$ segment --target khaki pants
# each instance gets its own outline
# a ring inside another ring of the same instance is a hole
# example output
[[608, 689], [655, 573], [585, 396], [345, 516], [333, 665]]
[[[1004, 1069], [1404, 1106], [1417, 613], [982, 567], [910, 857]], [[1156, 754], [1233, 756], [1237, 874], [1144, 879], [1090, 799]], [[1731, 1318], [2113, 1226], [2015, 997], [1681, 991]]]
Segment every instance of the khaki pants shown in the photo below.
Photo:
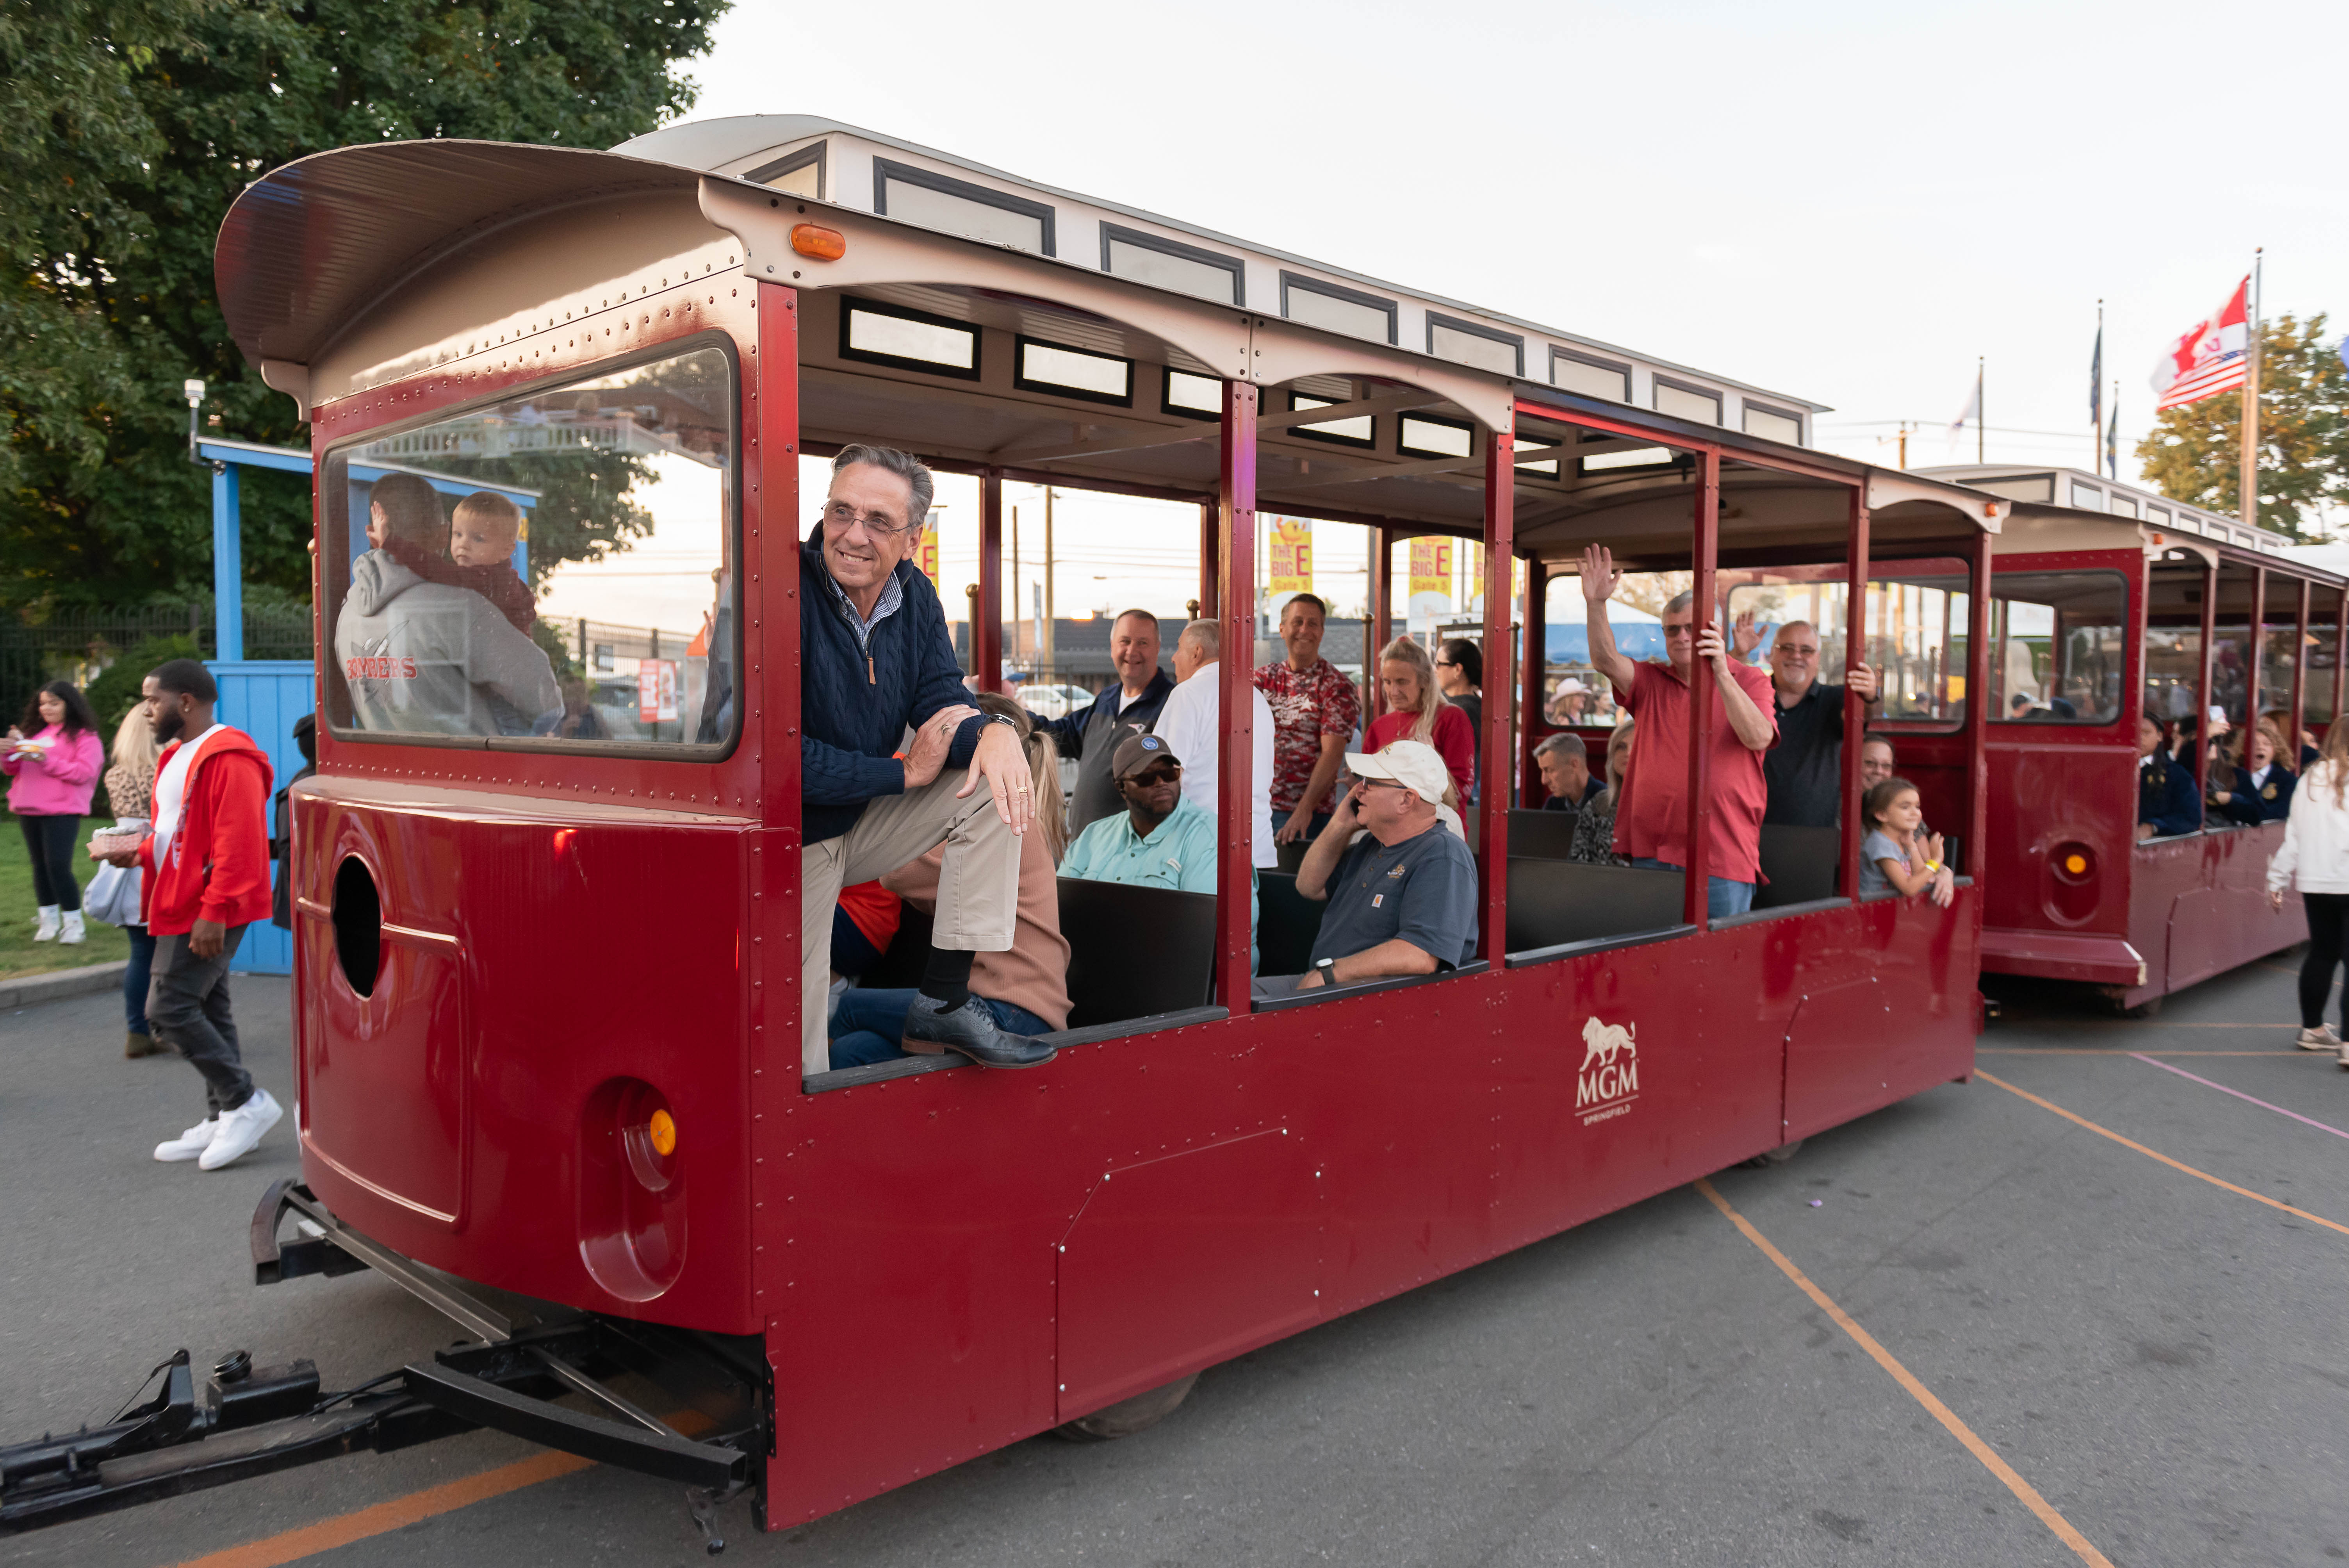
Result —
[[1020, 841], [998, 814], [984, 779], [967, 799], [955, 797], [968, 777], [966, 770], [949, 769], [922, 789], [871, 800], [847, 834], [806, 847], [802, 856], [802, 965], [801, 987], [803, 1075], [829, 1070], [825, 1001], [829, 982], [829, 954], [834, 911], [842, 887], [881, 878], [945, 843], [932, 942], [939, 949], [999, 952], [1010, 948], [1016, 922]]

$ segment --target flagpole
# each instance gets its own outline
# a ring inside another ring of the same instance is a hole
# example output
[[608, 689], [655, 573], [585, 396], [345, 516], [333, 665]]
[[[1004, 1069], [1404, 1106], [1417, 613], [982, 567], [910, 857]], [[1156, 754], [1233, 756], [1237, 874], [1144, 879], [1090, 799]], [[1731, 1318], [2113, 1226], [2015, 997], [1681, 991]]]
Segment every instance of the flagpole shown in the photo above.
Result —
[[2091, 400], [2092, 461], [2089, 472], [2095, 473], [2101, 470], [2104, 442], [2104, 422], [2101, 403], [2102, 379], [2101, 354], [2104, 322], [2104, 301], [2100, 298], [2097, 303], [2097, 329], [2094, 362], [2092, 366]]
[[1975, 404], [1977, 430], [1977, 464], [1981, 465], [1985, 462], [1985, 441], [1984, 422], [1986, 417], [1983, 403], [1985, 356], [1978, 356], [1978, 377]]
[[2245, 346], [2245, 379], [2241, 405], [2241, 441], [2239, 479], [2241, 520], [2245, 526], [2258, 527], [2258, 500], [2257, 495], [2259, 407], [2261, 373], [2261, 298], [2263, 266], [2263, 247], [2256, 248]]

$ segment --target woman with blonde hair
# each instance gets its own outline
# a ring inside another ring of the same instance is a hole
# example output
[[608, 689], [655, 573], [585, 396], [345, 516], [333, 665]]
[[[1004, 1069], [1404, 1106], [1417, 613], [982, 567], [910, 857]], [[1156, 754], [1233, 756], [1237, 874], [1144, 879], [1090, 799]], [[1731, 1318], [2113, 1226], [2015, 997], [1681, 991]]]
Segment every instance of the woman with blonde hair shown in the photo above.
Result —
[[2296, 889], [2302, 894], [2310, 937], [2299, 980], [2301, 1027], [2297, 1042], [2303, 1050], [2334, 1049], [2343, 1067], [2349, 1069], [2349, 1045], [2325, 1023], [2324, 1013], [2336, 966], [2349, 957], [2344, 944], [2349, 934], [2349, 714], [2332, 723], [2316, 762], [2310, 767], [2292, 798], [2283, 841], [2268, 867], [2267, 884], [2271, 907], [2281, 911], [2286, 889]]
[[[979, 693], [968, 700], [984, 714], [1009, 717], [1016, 726], [1031, 771], [1035, 810], [1030, 830], [1020, 837], [1015, 929], [1009, 950], [974, 954], [969, 991], [986, 1006], [1003, 1033], [1030, 1037], [1065, 1028], [1070, 1006], [1065, 985], [1071, 950], [1058, 922], [1058, 863], [1067, 841], [1065, 799], [1060, 785], [1058, 749], [1024, 707], [999, 694]], [[924, 1040], [906, 1045], [902, 1036], [916, 989], [855, 988], [843, 992], [829, 1023], [830, 1067], [835, 1069], [902, 1057], [909, 1049], [935, 1053], [942, 1047]], [[943, 846], [880, 878], [881, 885], [917, 911], [935, 912], [942, 868]]]
[[[153, 731], [150, 704], [143, 698], [131, 706], [115, 732], [103, 780], [116, 821], [112, 832], [144, 836], [152, 816], [153, 786], [160, 751]], [[156, 941], [142, 923], [123, 924], [131, 949], [123, 979], [123, 996], [127, 1026], [125, 1057], [135, 1057], [169, 1052], [154, 1042], [145, 1010]], [[129, 908], [140, 909], [140, 871], [118, 869], [119, 874], [129, 882]]]
[[1365, 752], [1375, 753], [1395, 740], [1409, 739], [1429, 744], [1442, 756], [1453, 783], [1444, 803], [1456, 810], [1472, 790], [1475, 778], [1475, 728], [1464, 711], [1445, 700], [1437, 683], [1434, 664], [1423, 645], [1407, 635], [1394, 638], [1380, 654], [1379, 684], [1387, 711], [1371, 724], [1365, 738]]
[[1630, 858], [1614, 852], [1613, 843], [1615, 820], [1627, 787], [1635, 724], [1628, 721], [1617, 727], [1608, 740], [1605, 760], [1606, 789], [1583, 804], [1576, 818], [1570, 842], [1568, 859], [1575, 861], [1621, 866], [1630, 864]]

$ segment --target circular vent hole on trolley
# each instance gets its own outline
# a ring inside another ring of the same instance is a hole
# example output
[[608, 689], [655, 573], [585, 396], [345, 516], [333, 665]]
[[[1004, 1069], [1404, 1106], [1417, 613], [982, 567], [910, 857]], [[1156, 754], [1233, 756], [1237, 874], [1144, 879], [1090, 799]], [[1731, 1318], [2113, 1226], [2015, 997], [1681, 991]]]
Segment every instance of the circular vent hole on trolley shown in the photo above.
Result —
[[355, 993], [363, 997], [370, 995], [379, 972], [381, 944], [381, 912], [378, 890], [366, 864], [357, 855], [345, 858], [336, 874], [333, 888], [332, 916], [338, 962], [345, 977]]

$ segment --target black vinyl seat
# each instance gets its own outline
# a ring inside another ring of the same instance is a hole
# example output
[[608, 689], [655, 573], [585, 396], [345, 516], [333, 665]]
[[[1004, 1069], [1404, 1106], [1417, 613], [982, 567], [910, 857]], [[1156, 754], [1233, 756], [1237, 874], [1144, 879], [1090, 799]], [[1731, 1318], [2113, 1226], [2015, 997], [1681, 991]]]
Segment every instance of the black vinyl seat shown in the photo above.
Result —
[[1214, 895], [1065, 877], [1057, 878], [1061, 928], [1071, 946], [1067, 985], [1071, 1006], [1068, 1025], [1071, 1029], [1197, 1008], [1212, 1002], [1217, 900]]
[[1299, 975], [1309, 966], [1311, 951], [1318, 935], [1327, 903], [1307, 899], [1297, 892], [1295, 873], [1284, 871], [1258, 871], [1257, 974], [1264, 975]]
[[1537, 810], [1513, 809], [1507, 814], [1508, 852], [1511, 858], [1531, 858], [1564, 861], [1569, 858], [1574, 828], [1579, 813]]
[[1511, 954], [1671, 927], [1682, 922], [1683, 875], [1679, 872], [1600, 865], [1511, 854], [1508, 863], [1506, 945]]
[[1760, 830], [1758, 855], [1763, 882], [1756, 889], [1753, 907], [1758, 911], [1835, 898], [1841, 850], [1840, 828], [1764, 824]]

